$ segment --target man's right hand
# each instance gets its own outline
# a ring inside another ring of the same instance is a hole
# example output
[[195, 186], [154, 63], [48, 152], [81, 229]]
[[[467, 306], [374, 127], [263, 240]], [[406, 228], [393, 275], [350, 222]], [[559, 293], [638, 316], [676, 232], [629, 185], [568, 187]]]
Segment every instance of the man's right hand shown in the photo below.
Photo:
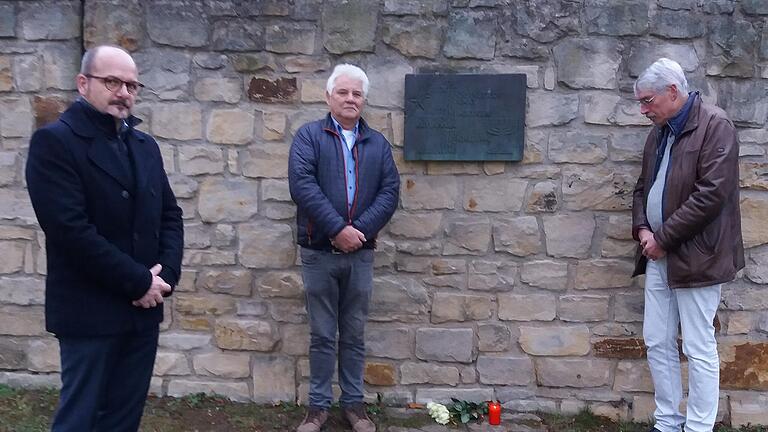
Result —
[[152, 280], [150, 287], [143, 297], [138, 300], [133, 301], [132, 304], [137, 307], [151, 308], [163, 303], [163, 294], [166, 293], [171, 292], [171, 286], [164, 281], [159, 275], [162, 268], [161, 264], [157, 264], [150, 269]]
[[333, 246], [345, 253], [353, 252], [361, 247], [366, 240], [365, 235], [351, 225], [347, 225], [333, 238], [332, 243]]

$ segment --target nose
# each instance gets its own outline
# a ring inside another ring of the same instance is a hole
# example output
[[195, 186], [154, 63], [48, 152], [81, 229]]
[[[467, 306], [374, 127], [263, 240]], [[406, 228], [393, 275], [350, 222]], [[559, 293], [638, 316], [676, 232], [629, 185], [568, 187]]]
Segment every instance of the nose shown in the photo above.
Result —
[[649, 112], [649, 111], [648, 107], [644, 104], [641, 104], [640, 106], [640, 110], [641, 114], [645, 115], [645, 114]]

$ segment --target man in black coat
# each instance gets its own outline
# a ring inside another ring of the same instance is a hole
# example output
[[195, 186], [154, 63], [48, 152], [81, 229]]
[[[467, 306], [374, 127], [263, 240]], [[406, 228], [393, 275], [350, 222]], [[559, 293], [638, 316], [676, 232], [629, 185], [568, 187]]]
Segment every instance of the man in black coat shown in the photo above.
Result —
[[28, 189], [38, 221], [46, 236], [47, 259], [46, 302], [46, 329], [56, 335], [60, 344], [62, 385], [59, 405], [53, 421], [52, 432], [134, 431], [138, 429], [152, 373], [157, 347], [159, 323], [163, 320], [163, 300], [179, 280], [183, 246], [182, 212], [169, 185], [158, 146], [155, 139], [133, 128], [140, 121], [130, 114], [140, 87], [136, 65], [130, 55], [118, 47], [98, 46], [85, 53], [76, 82], [80, 96], [56, 121], [36, 131], [31, 140], [26, 170]]

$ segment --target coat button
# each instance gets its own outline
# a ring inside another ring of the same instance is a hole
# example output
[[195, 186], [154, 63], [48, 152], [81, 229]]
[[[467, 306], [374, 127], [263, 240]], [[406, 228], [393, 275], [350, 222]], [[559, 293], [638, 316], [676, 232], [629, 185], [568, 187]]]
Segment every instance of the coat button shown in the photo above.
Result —
[[129, 192], [127, 190], [123, 190], [121, 193], [121, 196], [126, 199], [128, 199], [130, 196]]

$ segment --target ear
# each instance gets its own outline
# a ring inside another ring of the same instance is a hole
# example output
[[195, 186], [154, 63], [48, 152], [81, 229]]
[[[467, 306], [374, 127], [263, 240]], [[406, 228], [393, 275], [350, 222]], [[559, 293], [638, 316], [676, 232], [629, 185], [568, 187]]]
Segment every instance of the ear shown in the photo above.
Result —
[[675, 84], [670, 84], [669, 87], [671, 94], [671, 98], [673, 101], [677, 99], [678, 98], [680, 94], [679, 90], [676, 86]]
[[84, 96], [85, 95], [87, 91], [88, 79], [85, 75], [79, 73], [76, 77], [76, 83], [79, 94]]

